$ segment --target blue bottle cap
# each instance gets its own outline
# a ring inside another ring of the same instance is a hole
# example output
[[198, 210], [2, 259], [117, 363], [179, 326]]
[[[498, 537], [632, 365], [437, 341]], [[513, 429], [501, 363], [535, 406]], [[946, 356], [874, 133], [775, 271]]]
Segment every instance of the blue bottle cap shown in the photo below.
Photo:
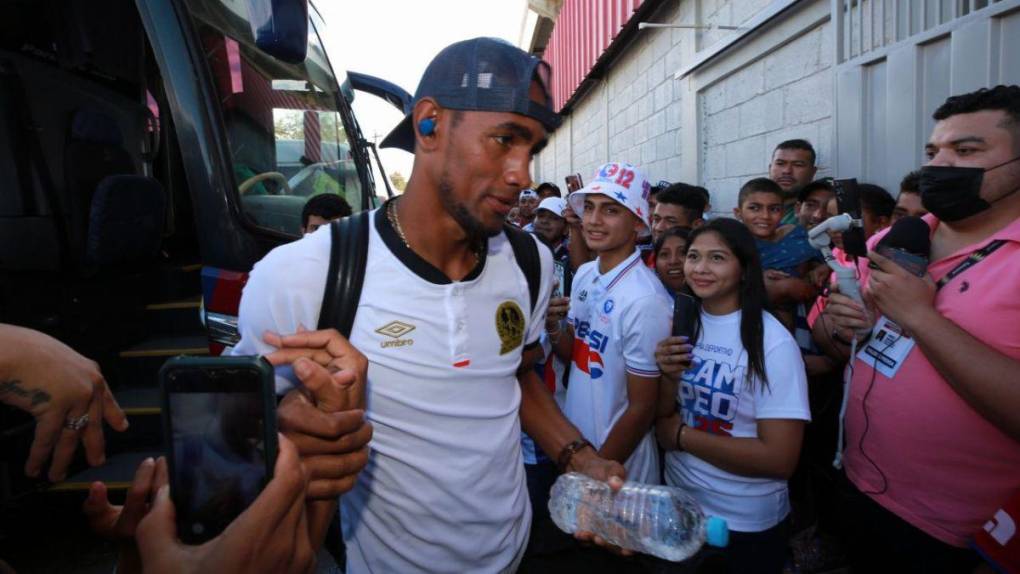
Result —
[[706, 526], [706, 540], [709, 545], [722, 548], [728, 545], [729, 539], [728, 527], [726, 521], [720, 517], [710, 516], [707, 521]]

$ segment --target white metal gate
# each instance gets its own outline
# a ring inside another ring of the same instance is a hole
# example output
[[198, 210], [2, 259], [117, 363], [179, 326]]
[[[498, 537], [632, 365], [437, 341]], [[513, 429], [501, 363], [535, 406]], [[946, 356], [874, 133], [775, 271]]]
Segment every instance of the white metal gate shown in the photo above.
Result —
[[835, 173], [838, 177], [852, 177], [884, 186], [895, 196], [902, 176], [923, 164], [923, 147], [933, 126], [932, 113], [949, 96], [999, 84], [1020, 84], [1020, 0], [831, 0], [836, 59], [834, 143]]

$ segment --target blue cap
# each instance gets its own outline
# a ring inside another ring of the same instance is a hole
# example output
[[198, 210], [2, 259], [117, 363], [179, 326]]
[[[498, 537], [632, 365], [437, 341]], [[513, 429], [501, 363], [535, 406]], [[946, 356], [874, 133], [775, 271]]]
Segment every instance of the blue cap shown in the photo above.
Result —
[[[468, 111], [510, 112], [520, 114], [537, 120], [549, 131], [555, 130], [561, 123], [561, 118], [552, 108], [550, 89], [551, 69], [547, 63], [503, 40], [481, 37], [455, 43], [443, 49], [426, 68], [415, 94], [414, 104], [426, 97], [434, 98], [444, 108]], [[380, 143], [381, 147], [396, 147], [413, 152], [415, 141], [412, 112]], [[537, 81], [545, 95], [545, 104], [530, 99], [532, 81]]]
[[706, 542], [712, 546], [721, 548], [728, 546], [729, 538], [728, 526], [725, 520], [719, 517], [713, 516], [707, 518], [706, 527]]

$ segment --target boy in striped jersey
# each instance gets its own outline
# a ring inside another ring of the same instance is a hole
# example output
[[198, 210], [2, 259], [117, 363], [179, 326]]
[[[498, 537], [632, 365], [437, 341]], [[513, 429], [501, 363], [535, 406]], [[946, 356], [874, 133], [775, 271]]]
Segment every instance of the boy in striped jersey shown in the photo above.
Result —
[[[656, 342], [669, 335], [672, 305], [667, 293], [655, 273], [641, 263], [637, 242], [650, 234], [647, 199], [650, 185], [638, 169], [627, 163], [608, 163], [600, 168], [591, 184], [569, 196], [570, 207], [582, 217], [583, 238], [590, 249], [599, 255], [596, 260], [582, 265], [575, 274], [565, 328], [557, 326], [554, 312], [547, 324], [555, 351], [560, 358], [571, 363], [565, 409], [565, 414], [598, 450], [601, 456], [625, 464], [629, 480], [655, 484], [660, 482], [657, 454], [651, 428], [654, 418], [659, 372], [654, 356]], [[554, 311], [567, 308], [567, 299], [560, 299], [549, 307]]]

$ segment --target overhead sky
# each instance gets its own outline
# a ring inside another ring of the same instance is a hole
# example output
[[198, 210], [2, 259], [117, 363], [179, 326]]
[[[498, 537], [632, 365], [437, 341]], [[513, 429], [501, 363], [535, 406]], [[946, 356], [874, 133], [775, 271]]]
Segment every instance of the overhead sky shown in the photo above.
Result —
[[[527, 5], [526, 0], [321, 0], [315, 3], [327, 24], [326, 42], [333, 67], [370, 74], [396, 83], [413, 95], [422, 74], [434, 55], [453, 42], [479, 36], [494, 36], [518, 45]], [[354, 109], [366, 138], [379, 142], [403, 117], [396, 108], [376, 97], [358, 92], [355, 99]], [[412, 160], [411, 153], [393, 149], [380, 150], [386, 174], [398, 171], [406, 178], [410, 175]], [[385, 187], [376, 172], [378, 194], [385, 195]]]

